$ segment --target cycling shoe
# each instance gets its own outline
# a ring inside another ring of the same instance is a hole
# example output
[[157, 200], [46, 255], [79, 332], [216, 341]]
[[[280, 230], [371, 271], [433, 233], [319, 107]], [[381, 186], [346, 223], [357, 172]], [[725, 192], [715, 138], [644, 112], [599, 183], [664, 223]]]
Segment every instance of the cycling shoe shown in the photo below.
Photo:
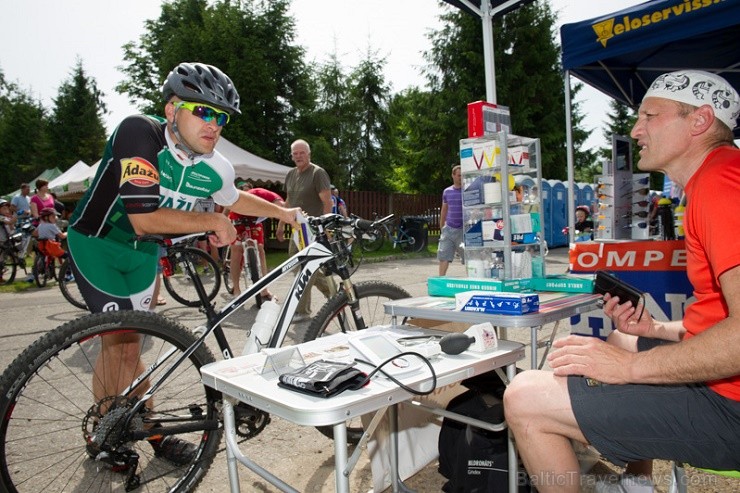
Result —
[[155, 452], [155, 456], [162, 458], [176, 465], [180, 466], [189, 464], [195, 458], [198, 448], [196, 445], [175, 436], [171, 435], [158, 440], [150, 440], [150, 443]]

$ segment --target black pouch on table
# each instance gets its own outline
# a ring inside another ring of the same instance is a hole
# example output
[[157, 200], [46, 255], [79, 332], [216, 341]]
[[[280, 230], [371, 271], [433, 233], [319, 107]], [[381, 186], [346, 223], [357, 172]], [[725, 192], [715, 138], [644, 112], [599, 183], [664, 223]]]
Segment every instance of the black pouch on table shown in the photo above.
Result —
[[331, 397], [349, 389], [356, 390], [362, 387], [366, 382], [366, 374], [354, 367], [355, 362], [346, 363], [318, 360], [298, 370], [280, 375], [278, 385], [287, 389], [323, 398]]

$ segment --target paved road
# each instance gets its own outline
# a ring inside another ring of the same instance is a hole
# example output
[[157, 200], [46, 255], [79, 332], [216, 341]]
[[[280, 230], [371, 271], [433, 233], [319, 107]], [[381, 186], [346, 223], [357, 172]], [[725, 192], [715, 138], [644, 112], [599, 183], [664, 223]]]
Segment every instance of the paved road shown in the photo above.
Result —
[[[274, 417], [272, 423], [258, 437], [243, 445], [243, 449], [252, 457], [302, 492], [334, 491], [333, 466], [333, 443], [314, 429], [297, 426]], [[5, 368], [17, 354], [39, 337], [56, 326], [81, 316], [83, 312], [69, 305], [61, 295], [55, 283], [44, 289], [32, 289], [16, 294], [0, 293], [0, 312], [2, 319], [0, 326], [0, 367]], [[436, 259], [429, 259], [397, 260], [362, 265], [353, 278], [357, 280], [380, 279], [400, 284], [414, 296], [426, 295], [426, 278], [437, 273]], [[224, 453], [222, 449], [197, 492], [227, 492], [228, 484]], [[244, 327], [250, 327], [256, 313], [255, 308], [244, 308], [232, 318], [226, 328], [227, 336], [235, 349], [241, 348], [244, 340]], [[173, 318], [189, 328], [202, 324], [203, 318], [196, 310], [186, 308], [169, 299], [167, 304], [159, 309], [160, 313]], [[432, 464], [406, 483], [420, 492], [439, 491], [445, 479], [436, 473], [436, 465]], [[365, 453], [351, 476], [351, 491], [367, 492], [372, 488], [370, 468], [367, 458]], [[240, 473], [242, 491], [276, 492], [272, 486], [243, 468]], [[561, 249], [552, 252], [548, 258], [548, 271], [554, 273], [565, 272], [567, 252]], [[465, 276], [464, 267], [455, 262], [447, 273], [452, 276]], [[314, 311], [318, 310], [322, 298], [317, 292], [313, 297]], [[522, 342], [527, 341], [528, 331], [522, 331]], [[281, 288], [272, 291], [280, 297]], [[216, 344], [211, 340], [210, 344], [213, 349]]]

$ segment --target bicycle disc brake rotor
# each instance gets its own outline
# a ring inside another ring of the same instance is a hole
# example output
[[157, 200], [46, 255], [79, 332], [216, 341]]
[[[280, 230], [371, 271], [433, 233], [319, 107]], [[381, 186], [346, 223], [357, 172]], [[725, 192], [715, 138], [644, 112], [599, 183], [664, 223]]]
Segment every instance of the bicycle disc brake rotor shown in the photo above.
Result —
[[236, 433], [239, 437], [247, 439], [253, 438], [263, 431], [266, 426], [270, 423], [271, 419], [269, 414], [265, 412], [240, 402], [234, 408], [236, 429]]

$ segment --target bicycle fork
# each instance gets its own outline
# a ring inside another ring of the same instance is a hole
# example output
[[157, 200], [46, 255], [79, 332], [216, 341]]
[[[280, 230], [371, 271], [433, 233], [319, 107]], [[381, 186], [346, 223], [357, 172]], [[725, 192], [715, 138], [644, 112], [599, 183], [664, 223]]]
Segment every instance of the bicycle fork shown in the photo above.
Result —
[[[356, 295], [354, 285], [349, 277], [341, 281], [342, 290], [345, 292], [348, 299], [348, 304], [356, 330], [361, 330], [367, 328], [360, 307], [359, 299]], [[348, 323], [347, 315], [344, 310], [340, 310], [337, 317], [342, 332], [346, 333], [352, 330], [352, 326]], [[334, 293], [332, 293], [332, 297], [337, 290], [336, 285], [332, 283]]]

